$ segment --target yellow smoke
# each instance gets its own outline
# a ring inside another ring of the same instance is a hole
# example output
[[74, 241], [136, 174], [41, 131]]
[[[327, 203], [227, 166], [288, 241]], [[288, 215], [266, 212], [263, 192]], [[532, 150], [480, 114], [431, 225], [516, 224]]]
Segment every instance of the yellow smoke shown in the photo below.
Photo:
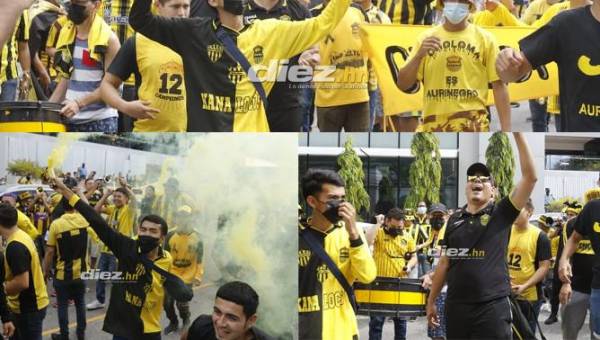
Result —
[[48, 170], [48, 174], [52, 177], [57, 177], [54, 170], [61, 167], [67, 155], [71, 145], [83, 136], [78, 133], [62, 133], [58, 135], [58, 136], [56, 145], [49, 155], [47, 163]]

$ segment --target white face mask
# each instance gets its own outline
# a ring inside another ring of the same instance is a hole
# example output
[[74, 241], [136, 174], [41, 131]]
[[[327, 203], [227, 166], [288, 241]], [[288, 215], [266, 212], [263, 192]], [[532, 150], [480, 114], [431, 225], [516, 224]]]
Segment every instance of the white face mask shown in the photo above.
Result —
[[418, 207], [417, 209], [417, 213], [421, 215], [422, 215], [426, 214], [427, 208], [425, 207]]
[[461, 22], [468, 16], [469, 12], [469, 5], [462, 3], [451, 2], [451, 3], [444, 3], [443, 13], [444, 17], [452, 24], [457, 24]]

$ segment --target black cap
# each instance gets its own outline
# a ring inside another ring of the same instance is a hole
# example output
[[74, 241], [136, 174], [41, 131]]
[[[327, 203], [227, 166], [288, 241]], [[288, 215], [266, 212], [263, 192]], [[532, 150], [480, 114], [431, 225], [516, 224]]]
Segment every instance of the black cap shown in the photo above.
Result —
[[481, 163], [472, 163], [467, 170], [467, 176], [473, 176], [477, 174], [478, 173], [482, 174], [485, 176], [491, 177], [490, 171], [489, 170], [485, 164]]
[[435, 203], [431, 205], [429, 209], [429, 213], [440, 212], [444, 213], [445, 215], [447, 212], [447, 208], [444, 204], [440, 203]]

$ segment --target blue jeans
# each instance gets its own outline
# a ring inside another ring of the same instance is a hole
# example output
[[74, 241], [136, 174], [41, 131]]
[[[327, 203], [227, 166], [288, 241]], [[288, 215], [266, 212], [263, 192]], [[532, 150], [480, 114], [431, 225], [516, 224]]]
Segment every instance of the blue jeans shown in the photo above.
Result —
[[[112, 254], [105, 253], [101, 252], [98, 262], [97, 268], [102, 272], [111, 272], [115, 271], [117, 266], [116, 263], [116, 257]], [[96, 285], [96, 297], [99, 302], [105, 303], [105, 289], [106, 283], [102, 280], [99, 279]]]
[[532, 128], [533, 132], [548, 132], [548, 125], [550, 116], [547, 112], [546, 108], [547, 106], [545, 102], [542, 106], [537, 99], [528, 100], [532, 118]]
[[427, 259], [427, 255], [424, 253], [419, 253], [417, 254], [418, 262], [418, 276], [419, 278], [431, 270], [431, 265], [428, 261]]
[[590, 321], [592, 330], [596, 335], [600, 335], [600, 289], [592, 289], [590, 299], [590, 312], [591, 310]]
[[[385, 317], [381, 316], [371, 316], [369, 324], [369, 340], [381, 340], [382, 338], [383, 327], [385, 322]], [[407, 325], [407, 321], [403, 319], [399, 318], [392, 318], [394, 322], [394, 340], [406, 340]]]
[[58, 316], [61, 336], [67, 340], [69, 335], [68, 304], [69, 299], [73, 299], [75, 304], [77, 323], [76, 333], [78, 339], [83, 339], [85, 334], [86, 322], [85, 291], [85, 282], [81, 280], [67, 281], [54, 279], [53, 283], [56, 293], [58, 308]]
[[46, 314], [46, 308], [39, 310], [40, 311], [18, 314], [13, 314], [14, 320], [14, 325], [16, 329], [15, 334], [11, 339], [16, 340], [42, 340], [42, 328], [43, 320]]
[[118, 117], [112, 117], [108, 118], [81, 124], [67, 124], [67, 132], [97, 132], [116, 133], [118, 129]]
[[6, 80], [1, 86], [0, 101], [1, 102], [11, 102], [16, 100], [18, 81], [17, 79]]
[[314, 103], [315, 97], [315, 90], [310, 87], [306, 87], [303, 91], [303, 99], [304, 109], [303, 114], [301, 132], [310, 132], [310, 128], [313, 122], [314, 111], [315, 109]]
[[375, 120], [375, 118], [382, 115], [380, 108], [381, 103], [380, 98], [380, 91], [381, 90], [377, 89], [373, 91], [369, 91], [369, 102], [370, 116], [370, 120], [369, 131], [372, 131]]

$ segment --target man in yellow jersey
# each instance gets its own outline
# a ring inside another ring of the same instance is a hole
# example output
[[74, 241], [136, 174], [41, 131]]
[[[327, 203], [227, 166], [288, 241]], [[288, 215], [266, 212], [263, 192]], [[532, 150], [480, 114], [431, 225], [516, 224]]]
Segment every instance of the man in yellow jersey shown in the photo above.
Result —
[[[263, 71], [271, 62], [290, 58], [306, 50], [323, 39], [333, 30], [344, 15], [351, 0], [332, 0], [320, 16], [302, 21], [257, 20], [246, 26], [243, 21], [243, 11], [246, 6], [246, 0], [208, 0], [209, 5], [214, 8], [218, 14], [218, 20], [207, 18], [164, 18], [151, 15], [151, 0], [136, 0], [131, 8], [130, 23], [136, 31], [172, 49], [181, 56], [184, 65], [188, 122], [186, 131], [269, 131], [264, 105], [268, 105], [263, 99], [268, 95], [273, 86], [273, 82], [260, 82], [260, 72], [255, 72], [251, 65], [259, 66]], [[167, 86], [173, 86], [177, 80], [168, 82]]]
[[511, 311], [508, 297], [511, 293], [508, 269], [506, 263], [508, 242], [512, 224], [528, 200], [537, 181], [537, 177], [532, 155], [525, 137], [521, 133], [513, 132], [514, 138], [518, 149], [521, 172], [521, 178], [510, 195], [496, 201], [492, 200], [494, 188], [493, 179], [487, 166], [481, 163], [473, 163], [467, 170], [467, 180], [465, 191], [467, 204], [460, 210], [451, 216], [447, 223], [442, 246], [446, 247], [436, 268], [427, 303], [427, 317], [430, 325], [440, 325], [436, 310], [435, 301], [443, 286], [447, 282], [447, 302], [445, 307], [447, 339], [512, 339], [511, 322]]
[[[101, 92], [103, 100], [123, 113], [127, 114], [136, 119], [133, 132], [185, 132], [187, 128], [187, 121], [183, 67], [181, 57], [170, 49], [138, 33], [125, 41], [109, 68], [103, 79], [101, 86]], [[157, 4], [158, 14], [165, 17], [187, 18], [189, 16], [190, 0], [158, 0]], [[123, 81], [127, 80], [134, 73], [139, 99], [134, 101], [126, 101], [119, 95], [119, 88]]]
[[549, 8], [553, 5], [559, 2], [558, 0], [533, 0], [529, 5], [521, 17], [521, 21], [528, 25], [532, 25], [535, 21], [540, 19]]
[[512, 291], [517, 297], [517, 301], [521, 310], [528, 321], [531, 329], [535, 334], [538, 318], [541, 306], [544, 301], [542, 290], [542, 282], [550, 267], [551, 258], [550, 247], [550, 242], [545, 233], [538, 228], [529, 224], [529, 219], [533, 213], [534, 207], [530, 199], [515, 221], [512, 227], [508, 248], [507, 259]]
[[49, 302], [45, 283], [39, 258], [33, 240], [23, 231], [17, 227], [17, 210], [9, 204], [2, 203], [0, 207], [0, 235], [6, 242], [3, 266], [5, 270], [4, 288], [8, 301], [8, 306], [13, 315], [16, 332], [16, 339], [23, 340], [42, 340], [42, 325], [46, 312], [46, 308]]
[[[121, 234], [129, 237], [133, 236], [133, 228], [136, 216], [136, 201], [135, 196], [128, 187], [126, 181], [120, 177], [121, 187], [117, 188], [114, 192], [107, 188], [104, 192], [103, 196], [94, 208], [96, 212], [106, 214], [108, 217], [107, 223], [115, 230]], [[101, 272], [112, 272], [116, 270], [116, 258], [107, 245], [102, 245], [101, 252], [98, 262], [97, 269]], [[96, 285], [96, 300], [87, 305], [88, 310], [104, 308], [105, 298], [105, 283], [101, 278]], [[111, 194], [113, 199], [113, 204], [109, 204], [105, 208], [104, 204]]]
[[419, 1], [413, 0], [402, 1], [388, 0], [383, 0], [378, 2], [378, 6], [391, 20], [393, 24], [400, 24], [421, 25], [425, 24], [424, 20], [426, 15], [427, 9], [432, 1], [432, 0]]
[[494, 0], [486, 0], [484, 10], [476, 12], [473, 16], [473, 23], [480, 26], [527, 26], [521, 22], [518, 18], [514, 16], [511, 12], [505, 5], [498, 1]]
[[[29, 89], [30, 81], [30, 74], [31, 64], [28, 45], [29, 35], [29, 26], [30, 22], [28, 10], [25, 10], [19, 19], [17, 26], [12, 29], [13, 34], [10, 40], [4, 45], [0, 46], [0, 102], [5, 101], [13, 101], [17, 100], [17, 90], [21, 91]], [[17, 63], [21, 66], [22, 74], [22, 78], [19, 79]]]
[[[597, 29], [600, 24], [600, 2], [595, 1], [593, 4], [570, 10], [564, 14], [556, 16], [546, 24], [519, 42], [520, 51], [509, 48], [503, 50], [499, 55], [497, 61], [497, 70], [503, 81], [508, 82], [517, 81], [529, 73], [533, 69], [554, 61], [558, 64], [559, 76], [559, 91], [561, 95], [560, 106], [560, 131], [578, 131], [583, 132], [600, 131], [600, 97], [595, 89], [600, 87], [600, 72], [598, 68], [600, 57], [600, 36]], [[550, 8], [544, 16], [550, 13]]]
[[[354, 294], [350, 287], [355, 281], [369, 283], [375, 279], [377, 270], [363, 233], [356, 225], [356, 211], [350, 203], [345, 201], [346, 194], [344, 181], [336, 172], [328, 170], [312, 169], [307, 172], [301, 182], [302, 192], [307, 204], [312, 209], [312, 213], [305, 223], [299, 225], [299, 247], [298, 251], [299, 269], [299, 291], [298, 298], [299, 320], [299, 339], [323, 340], [336, 339], [350, 340], [358, 338], [358, 324], [353, 306]], [[334, 270], [340, 275], [333, 275]]]
[[[367, 237], [373, 246], [373, 256], [377, 270], [377, 277], [406, 278], [413, 268], [417, 266], [417, 258], [414, 253], [416, 249], [415, 240], [407, 233], [403, 230], [404, 214], [402, 210], [398, 208], [392, 208], [386, 213], [383, 225], [378, 223], [374, 229], [374, 234], [371, 238]], [[371, 316], [369, 324], [369, 340], [381, 340], [385, 320], [385, 316]], [[405, 339], [407, 331], [407, 320], [399, 317], [394, 318], [394, 339]]]
[[121, 234], [110, 226], [95, 209], [88, 205], [69, 189], [59, 179], [52, 179], [54, 188], [86, 219], [98, 237], [115, 255], [119, 261], [118, 273], [119, 277], [111, 279], [116, 280], [111, 291], [110, 302], [104, 320], [103, 330], [113, 335], [113, 340], [135, 340], [139, 339], [150, 340], [160, 340], [161, 336], [160, 316], [162, 309], [165, 291], [167, 291], [178, 300], [189, 301], [192, 297], [192, 291], [177, 277], [168, 273], [171, 265], [171, 257], [161, 246], [164, 242], [168, 228], [165, 221], [158, 215], [149, 215], [142, 218], [137, 230], [137, 240]]
[[[170, 272], [180, 277], [186, 285], [199, 285], [202, 280], [203, 272], [203, 243], [198, 232], [193, 229], [192, 209], [188, 206], [181, 206], [178, 211], [176, 217], [177, 228], [166, 236], [165, 250], [169, 251], [172, 258], [172, 264]], [[165, 335], [177, 330], [179, 325], [177, 316], [175, 310], [175, 304], [182, 320], [182, 330], [188, 327], [190, 320], [190, 311], [188, 302], [175, 302], [172, 297], [166, 294], [164, 304], [165, 311], [170, 322], [164, 331]]]
[[423, 124], [418, 127], [417, 131], [489, 131], [489, 120], [486, 108], [488, 93], [488, 84], [491, 83], [501, 128], [504, 131], [509, 131], [511, 126], [509, 95], [506, 85], [499, 79], [494, 67], [496, 56], [499, 50], [496, 40], [490, 33], [479, 27], [468, 22], [469, 13], [475, 10], [474, 2], [469, 0], [438, 0], [443, 9], [444, 23], [425, 32], [419, 37], [406, 64], [399, 71], [397, 85], [401, 90], [409, 92], [418, 90], [422, 81], [424, 87], [423, 100], [424, 105], [423, 116]]
[[18, 213], [17, 225], [20, 229], [27, 233], [34, 242], [40, 235], [30, 219], [23, 212], [17, 208], [16, 201], [16, 195], [12, 194], [5, 194], [2, 198], [2, 203], [6, 203], [17, 209], [17, 215]]
[[414, 225], [415, 231], [415, 235], [414, 239], [416, 244], [416, 249], [418, 261], [418, 277], [421, 277], [431, 270], [431, 266], [427, 258], [427, 252], [431, 243], [430, 236], [431, 232], [432, 232], [427, 213], [427, 206], [425, 202], [422, 201], [418, 203], [416, 211]]
[[333, 81], [318, 81], [316, 76], [313, 80], [316, 88], [315, 102], [317, 113], [317, 124], [321, 132], [338, 132], [343, 129], [347, 132], [365, 132], [369, 130], [369, 119], [370, 115], [369, 104], [367, 58], [362, 49], [362, 43], [359, 33], [359, 26], [365, 23], [365, 16], [360, 7], [353, 4], [346, 12], [340, 23], [325, 39], [320, 42], [319, 48], [321, 67], [333, 71], [329, 76]]
[[50, 223], [50, 210], [45, 192], [37, 190], [34, 197], [29, 191], [22, 192], [19, 196], [20, 200], [21, 209], [31, 222], [39, 235], [34, 240], [37, 249], [42, 259], [44, 256], [44, 239]]
[[89, 227], [89, 223], [71, 207], [66, 199], [61, 198], [60, 204], [65, 212], [62, 216], [52, 222], [49, 229], [46, 252], [43, 265], [45, 277], [49, 277], [53, 260], [56, 258], [54, 266], [55, 274], [53, 281], [58, 304], [57, 308], [60, 332], [52, 334], [52, 340], [69, 340], [69, 321], [68, 312], [69, 300], [74, 300], [77, 318], [76, 336], [78, 340], [85, 339], [86, 319], [85, 294], [85, 283], [83, 274], [90, 270], [89, 261], [88, 236], [93, 232]]

